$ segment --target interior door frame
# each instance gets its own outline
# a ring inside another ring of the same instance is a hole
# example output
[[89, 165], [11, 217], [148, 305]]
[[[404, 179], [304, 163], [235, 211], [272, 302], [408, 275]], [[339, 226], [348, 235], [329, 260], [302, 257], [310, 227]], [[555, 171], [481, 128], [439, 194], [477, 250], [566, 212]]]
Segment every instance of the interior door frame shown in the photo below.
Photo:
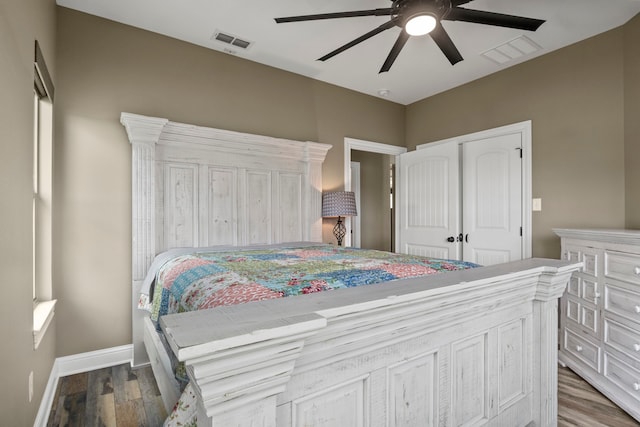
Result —
[[512, 124], [498, 127], [434, 142], [417, 145], [416, 150], [424, 149], [433, 144], [441, 144], [455, 142], [459, 145], [466, 143], [471, 143], [484, 139], [510, 134], [518, 133], [521, 135], [522, 147], [522, 190], [522, 225], [523, 229], [522, 250], [523, 259], [532, 258], [532, 121], [528, 120]]
[[[357, 207], [361, 206], [361, 196], [360, 183], [361, 175], [360, 163], [352, 161], [351, 164], [351, 190], [355, 192], [356, 205]], [[361, 246], [361, 215], [357, 215], [352, 221], [352, 227], [353, 233], [350, 235], [355, 236], [352, 240], [353, 247], [360, 248]]]
[[[356, 150], [375, 153], [397, 156], [408, 151], [403, 147], [375, 142], [346, 137], [344, 139], [344, 187], [345, 191], [351, 191], [351, 150]], [[345, 220], [346, 234], [344, 240], [345, 247], [351, 246], [351, 218], [347, 217]], [[396, 171], [395, 183], [400, 178], [396, 175], [400, 172]], [[399, 226], [396, 220], [396, 228]]]

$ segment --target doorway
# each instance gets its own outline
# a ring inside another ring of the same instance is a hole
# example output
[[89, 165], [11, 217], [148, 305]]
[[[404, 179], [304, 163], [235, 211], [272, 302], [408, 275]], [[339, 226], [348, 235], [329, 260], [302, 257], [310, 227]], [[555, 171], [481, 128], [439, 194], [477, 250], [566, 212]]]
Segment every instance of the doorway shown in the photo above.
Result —
[[[407, 152], [406, 148], [397, 146], [350, 138], [344, 138], [344, 175], [345, 191], [353, 191], [351, 166], [352, 160], [352, 151], [357, 151], [367, 153], [375, 153], [388, 156], [393, 156], [394, 162], [396, 157], [401, 154]], [[344, 241], [345, 246], [352, 246], [353, 243], [351, 231], [355, 220], [349, 217], [345, 221], [347, 232]], [[392, 239], [395, 244], [395, 233], [397, 230], [392, 219], [389, 228], [393, 226]], [[386, 203], [382, 202], [380, 209], [389, 209], [389, 202], [386, 198]], [[362, 238], [362, 233], [367, 231], [361, 229], [360, 235]], [[358, 210], [361, 211], [361, 206], [357, 206]]]
[[392, 168], [396, 157], [385, 154], [366, 152], [358, 150], [352, 150], [351, 174], [352, 178], [351, 189], [355, 194], [356, 204], [359, 215], [352, 217], [352, 247], [371, 249], [394, 252], [394, 234], [393, 225], [394, 210], [390, 201], [393, 189]]

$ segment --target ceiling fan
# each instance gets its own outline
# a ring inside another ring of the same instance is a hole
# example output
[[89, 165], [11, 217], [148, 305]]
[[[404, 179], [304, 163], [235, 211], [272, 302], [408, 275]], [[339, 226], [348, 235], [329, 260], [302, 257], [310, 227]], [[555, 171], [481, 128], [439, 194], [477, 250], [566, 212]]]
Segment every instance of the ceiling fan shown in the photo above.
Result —
[[441, 24], [441, 20], [460, 21], [512, 28], [531, 31], [537, 30], [546, 20], [537, 19], [458, 7], [473, 0], [392, 0], [392, 7], [366, 10], [329, 13], [275, 18], [276, 23], [286, 23], [327, 19], [369, 16], [390, 16], [390, 20], [346, 44], [319, 58], [320, 61], [325, 61], [350, 48], [382, 32], [395, 26], [403, 28], [379, 72], [388, 72], [410, 36], [418, 36], [429, 34], [453, 66], [464, 59]]

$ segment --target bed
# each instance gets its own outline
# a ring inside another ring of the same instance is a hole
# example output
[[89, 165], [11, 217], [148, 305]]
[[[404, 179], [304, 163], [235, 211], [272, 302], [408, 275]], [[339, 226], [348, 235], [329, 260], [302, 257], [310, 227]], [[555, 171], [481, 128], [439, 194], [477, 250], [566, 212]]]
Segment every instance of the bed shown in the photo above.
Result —
[[531, 259], [505, 264], [409, 278], [368, 285], [221, 307], [163, 315], [155, 325], [148, 313], [137, 308], [147, 272], [157, 254], [173, 248], [233, 247], [321, 241], [322, 163], [330, 145], [277, 139], [172, 122], [166, 119], [123, 113], [121, 119], [132, 146], [132, 275], [132, 301], [134, 365], [151, 362], [167, 407], [174, 405], [180, 394], [162, 338], [185, 369], [196, 404], [198, 426], [392, 426], [471, 425], [548, 426], [557, 424], [557, 300], [578, 264], [555, 260]]

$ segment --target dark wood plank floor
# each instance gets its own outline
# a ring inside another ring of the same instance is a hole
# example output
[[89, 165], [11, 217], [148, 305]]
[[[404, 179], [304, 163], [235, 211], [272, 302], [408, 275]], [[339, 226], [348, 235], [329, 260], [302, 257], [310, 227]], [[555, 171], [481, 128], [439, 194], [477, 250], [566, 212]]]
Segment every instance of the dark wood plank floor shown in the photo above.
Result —
[[[131, 369], [128, 364], [117, 366], [61, 378], [59, 382], [49, 418], [48, 426], [56, 427], [68, 426], [143, 427], [156, 427], [161, 426], [166, 415], [160, 395], [150, 367]], [[602, 395], [587, 383], [567, 368], [559, 368], [558, 413], [558, 427], [636, 427], [640, 424]]]
[[98, 426], [103, 427], [160, 427], [167, 415], [150, 366], [132, 370], [129, 364], [116, 366], [60, 378], [49, 417], [48, 426], [57, 427]]

